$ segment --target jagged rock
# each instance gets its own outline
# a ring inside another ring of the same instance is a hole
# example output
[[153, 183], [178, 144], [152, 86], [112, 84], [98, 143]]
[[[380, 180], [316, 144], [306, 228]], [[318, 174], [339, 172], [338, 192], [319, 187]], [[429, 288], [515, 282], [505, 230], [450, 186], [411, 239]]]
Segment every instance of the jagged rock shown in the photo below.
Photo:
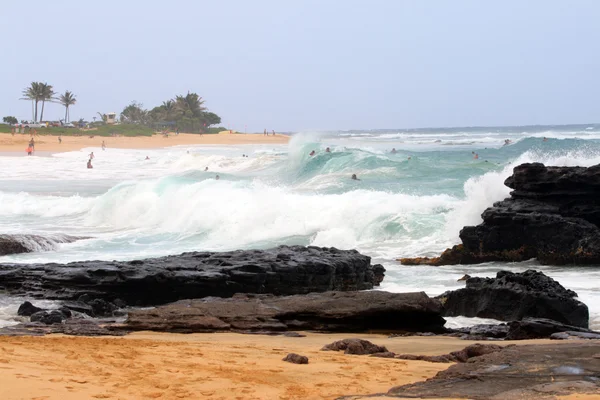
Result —
[[[565, 332], [554, 333], [550, 335], [550, 339], [557, 340], [579, 339], [600, 340], [600, 332], [595, 333], [591, 333], [572, 331], [567, 331]], [[600, 358], [599, 356], [595, 358]]]
[[237, 293], [271, 293], [281, 295], [301, 294], [334, 290], [351, 291], [370, 289], [379, 284], [383, 278], [385, 269], [380, 265], [371, 265], [371, 259], [353, 250], [295, 246], [282, 246], [269, 250], [252, 250], [217, 253], [202, 252], [186, 253], [181, 255], [125, 262], [91, 261], [62, 264], [29, 264], [25, 269], [20, 265], [0, 264], [0, 288], [11, 294], [62, 300], [73, 300], [84, 294], [109, 301], [119, 298], [130, 305], [155, 305], [188, 298], [198, 298], [210, 296], [230, 297]]
[[130, 311], [125, 326], [128, 330], [147, 330], [189, 333], [198, 332], [236, 331], [241, 332], [313, 330], [331, 332], [365, 332], [370, 330], [446, 332], [443, 326], [445, 321], [440, 315], [443, 309], [439, 301], [430, 298], [424, 293], [391, 293], [380, 291], [362, 291], [360, 292], [330, 292], [278, 297], [270, 295], [236, 295], [231, 298], [208, 298], [192, 300], [184, 300], [152, 309], [136, 310]]
[[323, 346], [322, 351], [344, 351], [344, 354], [365, 355], [370, 354], [374, 354], [387, 353], [388, 351], [386, 347], [373, 344], [372, 342], [366, 340], [354, 338], [345, 339], [331, 343], [327, 345]]
[[30, 322], [40, 322], [48, 325], [53, 324], [58, 324], [62, 323], [62, 321], [66, 319], [66, 316], [57, 310], [49, 311], [40, 311], [35, 313], [30, 316]]
[[509, 330], [506, 336], [506, 340], [519, 340], [543, 338], [549, 338], [553, 334], [561, 332], [577, 332], [600, 335], [600, 332], [597, 332], [577, 326], [568, 325], [548, 319], [538, 318], [526, 318], [521, 321], [514, 321], [509, 324]]
[[70, 243], [82, 239], [86, 239], [83, 237], [76, 237], [59, 234], [44, 236], [36, 235], [4, 234], [0, 234], [0, 256], [7, 255], [40, 251], [44, 251], [55, 250], [58, 244], [63, 243]]
[[26, 301], [20, 305], [18, 309], [17, 314], [21, 316], [30, 316], [40, 311], [43, 311], [43, 309], [35, 306], [31, 303], [28, 301]]
[[502, 346], [486, 344], [484, 345], [477, 343], [476, 344], [470, 345], [459, 351], [452, 352], [448, 354], [435, 356], [405, 354], [395, 355], [394, 359], [417, 360], [439, 363], [446, 363], [455, 362], [464, 363], [472, 358], [500, 351], [504, 348]]
[[297, 353], [291, 353], [281, 360], [288, 362], [298, 364], [308, 364], [308, 357], [296, 354]]
[[[496, 325], [490, 324], [481, 324], [469, 327], [454, 329], [454, 331], [459, 332], [465, 335], [468, 335], [468, 340], [474, 340], [471, 338], [478, 338], [478, 340], [485, 338], [493, 338], [498, 339], [506, 337], [510, 327], [506, 324], [500, 324]], [[462, 338], [467, 339], [467, 336]]]
[[79, 336], [123, 336], [129, 332], [119, 327], [119, 329], [111, 329], [112, 325], [106, 321], [83, 319], [67, 319], [60, 323], [56, 323], [48, 325], [38, 322], [23, 323], [17, 325], [0, 328], [0, 336], [42, 336], [48, 334], [61, 334]]
[[587, 306], [576, 299], [577, 294], [571, 290], [566, 289], [556, 281], [540, 272], [531, 270], [520, 273], [514, 273], [507, 271], [498, 272], [496, 278], [468, 278], [465, 288], [447, 292], [438, 297], [445, 307], [446, 312], [445, 316], [459, 316], [489, 318], [505, 321], [511, 321], [520, 320], [527, 317], [551, 319], [566, 324], [587, 328], [589, 323], [589, 312]]
[[446, 250], [440, 257], [430, 258], [405, 258], [399, 260], [404, 264], [410, 265], [423, 264], [436, 265], [459, 264], [472, 264], [493, 261], [522, 261], [536, 257], [542, 264], [562, 265], [567, 264], [600, 264], [600, 165], [589, 167], [547, 167], [539, 163], [521, 164], [514, 168], [513, 175], [505, 181], [505, 185], [513, 189], [511, 197], [496, 203], [482, 213], [483, 223], [477, 226], [466, 226], [459, 232], [462, 244]]

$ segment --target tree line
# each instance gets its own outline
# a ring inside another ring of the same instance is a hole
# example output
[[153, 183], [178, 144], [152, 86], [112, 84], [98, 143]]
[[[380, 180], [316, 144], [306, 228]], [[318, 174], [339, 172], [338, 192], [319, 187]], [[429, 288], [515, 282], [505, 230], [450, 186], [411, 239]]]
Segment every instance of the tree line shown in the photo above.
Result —
[[[162, 102], [162, 104], [149, 110], [144, 109], [142, 104], [134, 101], [124, 108], [120, 115], [120, 122], [127, 124], [138, 124], [155, 128], [164, 127], [175, 128], [187, 132], [204, 132], [210, 127], [221, 123], [221, 118], [216, 114], [209, 111], [204, 105], [205, 101], [197, 93], [189, 92], [184, 95], [178, 95], [174, 98]], [[31, 101], [32, 107], [32, 118], [35, 122], [43, 121], [45, 103], [58, 103], [65, 107], [64, 123], [68, 122], [70, 118], [70, 107], [76, 104], [77, 100], [76, 95], [67, 89], [63, 94], [57, 95], [52, 85], [44, 82], [31, 82], [31, 84], [23, 90], [21, 100]], [[105, 123], [107, 118], [106, 114], [98, 113]]]
[[176, 127], [180, 130], [192, 133], [205, 131], [212, 125], [221, 124], [221, 118], [216, 114], [209, 111], [204, 105], [205, 101], [197, 93], [189, 92], [185, 95], [177, 95], [175, 98], [163, 101], [161, 105], [155, 107], [150, 110], [146, 110], [141, 103], [134, 101], [124, 108], [120, 115], [121, 123], [139, 124], [155, 127]]
[[[31, 82], [30, 86], [26, 87], [23, 91], [21, 100], [32, 101], [32, 117], [34, 122], [43, 121], [44, 109], [46, 102], [55, 103], [59, 103], [65, 107], [65, 116], [64, 121], [68, 122], [70, 116], [69, 111], [69, 107], [77, 103], [76, 96], [71, 91], [66, 90], [64, 94], [58, 95], [54, 91], [53, 86], [43, 82]], [[41, 111], [39, 121], [38, 118], [38, 109], [41, 102]]]

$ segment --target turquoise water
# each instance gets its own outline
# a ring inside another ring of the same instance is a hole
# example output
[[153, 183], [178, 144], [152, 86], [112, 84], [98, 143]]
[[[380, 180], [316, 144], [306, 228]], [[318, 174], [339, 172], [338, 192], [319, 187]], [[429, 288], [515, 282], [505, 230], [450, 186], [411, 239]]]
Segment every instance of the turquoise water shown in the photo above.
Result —
[[[119, 260], [166, 255], [195, 250], [226, 250], [244, 248], [265, 248], [283, 244], [296, 244], [356, 248], [389, 269], [381, 288], [394, 291], [423, 290], [432, 295], [461, 286], [455, 280], [465, 273], [490, 276], [500, 269], [524, 270], [532, 267], [542, 269], [571, 289], [576, 290], [592, 310], [592, 323], [600, 329], [600, 291], [596, 286], [600, 268], [541, 268], [535, 262], [437, 268], [400, 266], [394, 259], [406, 256], [432, 256], [457, 243], [460, 228], [481, 222], [480, 213], [494, 202], [507, 197], [510, 190], [502, 184], [516, 164], [537, 161], [552, 165], [593, 165], [600, 162], [600, 126], [586, 126], [501, 128], [309, 133], [295, 134], [289, 145], [196, 146], [149, 150], [128, 150], [92, 148], [44, 157], [0, 157], [0, 219], [4, 233], [66, 234], [93, 237], [71, 244], [58, 244], [50, 251], [0, 257], [0, 262], [62, 262], [94, 259]], [[12, 321], [16, 309], [13, 300], [1, 299], [0, 316]], [[90, 150], [96, 154], [93, 171], [84, 168]], [[361, 181], [349, 179], [355, 173]], [[513, 142], [503, 146], [506, 138]]]

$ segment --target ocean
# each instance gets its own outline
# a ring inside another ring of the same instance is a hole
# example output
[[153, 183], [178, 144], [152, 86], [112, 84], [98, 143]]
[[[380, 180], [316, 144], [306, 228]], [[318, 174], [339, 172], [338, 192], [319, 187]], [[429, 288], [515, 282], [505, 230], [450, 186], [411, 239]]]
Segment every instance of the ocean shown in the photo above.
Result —
[[[542, 271], [576, 293], [591, 310], [591, 327], [600, 330], [600, 267], [541, 267], [536, 261], [441, 267], [403, 266], [394, 260], [400, 257], [435, 256], [459, 241], [458, 234], [462, 226], [479, 224], [483, 210], [510, 194], [503, 182], [518, 163], [535, 162], [560, 166], [590, 166], [600, 163], [600, 125], [564, 126], [350, 131], [294, 134], [288, 145], [188, 146], [146, 150], [105, 149], [93, 148], [41, 157], [0, 156], [0, 233], [40, 234], [52, 237], [67, 235], [91, 237], [74, 243], [49, 245], [31, 253], [0, 257], [0, 263], [30, 263], [93, 260], [129, 260], [195, 251], [216, 251], [271, 247], [283, 244], [312, 245], [356, 249], [388, 269], [380, 289], [394, 292], [423, 291], [433, 296], [465, 285], [457, 281], [462, 275], [493, 276], [499, 270], [523, 271], [531, 268]], [[16, 312], [22, 299], [0, 294], [0, 327], [20, 322]], [[481, 319], [451, 318], [449, 327], [475, 323]], [[85, 169], [89, 152], [95, 155], [93, 170]], [[349, 179], [355, 173], [360, 180]], [[505, 138], [513, 142], [505, 146]], [[33, 302], [48, 305], [53, 302]]]

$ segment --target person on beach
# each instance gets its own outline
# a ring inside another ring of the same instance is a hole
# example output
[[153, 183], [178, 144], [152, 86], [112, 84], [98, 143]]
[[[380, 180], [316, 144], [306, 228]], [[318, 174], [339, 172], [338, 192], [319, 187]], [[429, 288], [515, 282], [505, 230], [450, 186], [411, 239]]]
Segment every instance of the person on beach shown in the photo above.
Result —
[[221, 179], [219, 178], [221, 177], [217, 174], [215, 178], [217, 180]]
[[59, 144], [62, 144], [62, 138], [59, 134], [58, 140]]
[[87, 163], [87, 167], [88, 169], [92, 169], [93, 168], [92, 163], [92, 159], [90, 158]]
[[310, 156], [314, 156], [316, 153], [313, 149], [309, 154]]
[[145, 160], [150, 160], [149, 156], [146, 156]]
[[105, 150], [106, 146], [104, 141], [103, 139], [102, 144], [101, 146], [103, 151]]
[[90, 160], [95, 158], [94, 154], [92, 151], [89, 155]]
[[360, 179], [358, 179], [356, 174], [352, 174], [351, 179], [353, 180], [360, 181]]
[[266, 128], [264, 130], [264, 136], [268, 136]]
[[31, 157], [33, 150], [31, 146], [30, 145], [26, 150], [26, 151], [29, 157], [30, 155]]
[[272, 130], [272, 135], [275, 136], [275, 132], [276, 131]]
[[34, 150], [35, 148], [35, 143], [33, 137], [32, 137], [29, 143], [29, 147], [33, 148], [31, 149]]
[[177, 128], [176, 131], [176, 135], [179, 135], [179, 128]]
[[331, 152], [329, 147], [327, 147], [325, 151], [327, 152], [325, 153], [330, 153]]
[[208, 171], [208, 166], [207, 168], [206, 166], [204, 171]]

